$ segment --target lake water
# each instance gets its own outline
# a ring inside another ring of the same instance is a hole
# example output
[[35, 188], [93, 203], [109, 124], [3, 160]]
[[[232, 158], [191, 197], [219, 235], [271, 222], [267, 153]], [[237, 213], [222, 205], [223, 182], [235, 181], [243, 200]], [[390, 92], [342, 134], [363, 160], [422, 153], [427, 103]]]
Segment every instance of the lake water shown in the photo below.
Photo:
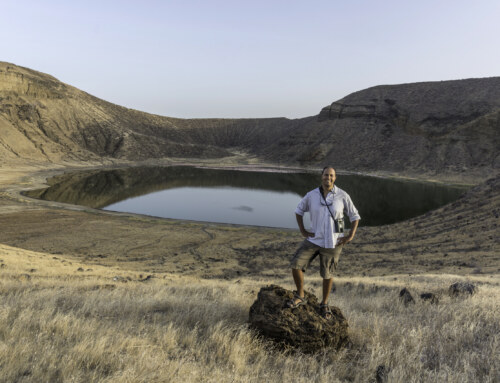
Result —
[[[278, 173], [207, 169], [180, 166], [176, 167], [145, 167], [73, 173], [49, 179], [50, 188], [26, 193], [33, 197], [115, 211], [136, 213], [160, 217], [212, 222], [290, 228], [297, 228], [294, 211], [302, 196], [320, 184], [320, 174], [302, 173]], [[393, 223], [419, 215], [455, 200], [465, 191], [464, 187], [448, 186], [426, 183], [403, 181], [364, 176], [338, 174], [335, 184], [349, 193], [362, 218], [360, 225], [369, 226]]]

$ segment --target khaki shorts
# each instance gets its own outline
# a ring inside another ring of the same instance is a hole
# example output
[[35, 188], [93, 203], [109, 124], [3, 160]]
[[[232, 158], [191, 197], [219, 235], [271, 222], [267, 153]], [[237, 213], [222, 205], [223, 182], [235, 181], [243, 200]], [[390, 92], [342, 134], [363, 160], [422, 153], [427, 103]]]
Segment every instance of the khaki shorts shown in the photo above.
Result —
[[306, 238], [296, 252], [291, 262], [292, 269], [300, 269], [304, 272], [306, 271], [310, 264], [316, 257], [319, 253], [320, 259], [320, 274], [323, 279], [329, 279], [333, 277], [332, 272], [337, 269], [338, 263], [342, 249], [342, 246], [337, 246], [331, 249], [327, 248], [323, 248], [310, 242]]

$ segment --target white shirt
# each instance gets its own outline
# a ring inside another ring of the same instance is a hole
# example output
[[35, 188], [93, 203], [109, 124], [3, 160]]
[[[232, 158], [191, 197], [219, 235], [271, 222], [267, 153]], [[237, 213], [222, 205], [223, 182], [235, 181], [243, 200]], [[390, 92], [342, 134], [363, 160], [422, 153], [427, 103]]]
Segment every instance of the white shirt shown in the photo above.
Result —
[[305, 212], [309, 212], [311, 219], [311, 231], [316, 235], [306, 238], [311, 242], [323, 248], [335, 248], [338, 238], [343, 237], [344, 233], [336, 233], [333, 220], [327, 208], [329, 208], [335, 219], [344, 218], [344, 209], [351, 222], [362, 219], [361, 218], [350, 197], [346, 192], [334, 185], [333, 190], [328, 193], [326, 200], [327, 206], [320, 192], [319, 187], [307, 193], [298, 205], [295, 211], [296, 214], [303, 216]]

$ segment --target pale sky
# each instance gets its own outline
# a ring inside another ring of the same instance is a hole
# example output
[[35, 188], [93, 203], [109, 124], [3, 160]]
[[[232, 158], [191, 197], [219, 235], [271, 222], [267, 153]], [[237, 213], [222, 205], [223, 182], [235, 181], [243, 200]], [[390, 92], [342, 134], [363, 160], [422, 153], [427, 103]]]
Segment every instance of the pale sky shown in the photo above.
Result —
[[0, 60], [48, 73], [62, 81], [110, 102], [151, 113], [182, 118], [306, 117], [318, 114], [321, 108], [353, 92], [377, 85], [496, 76], [500, 76], [500, 0], [421, 0], [417, 1], [393, 0], [317, 0], [251, 0], [162, 1], [144, 0], [0, 0]]

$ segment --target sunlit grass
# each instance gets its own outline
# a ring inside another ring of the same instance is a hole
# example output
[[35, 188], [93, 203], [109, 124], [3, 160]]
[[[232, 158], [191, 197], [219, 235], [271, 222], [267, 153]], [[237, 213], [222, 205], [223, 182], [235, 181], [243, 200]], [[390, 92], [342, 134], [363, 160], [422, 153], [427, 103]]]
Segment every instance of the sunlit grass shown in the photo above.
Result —
[[[167, 274], [157, 274], [149, 280], [141, 282], [145, 275], [109, 267], [93, 266], [92, 270], [64, 255], [56, 256], [0, 246], [0, 299], [0, 382], [297, 382], [374, 381], [377, 366], [384, 365], [389, 369], [389, 382], [494, 382], [500, 380], [500, 278], [496, 276], [475, 276], [467, 279], [479, 285], [479, 292], [469, 299], [451, 299], [445, 294], [449, 284], [466, 278], [447, 275], [399, 276], [371, 278], [338, 278], [331, 302], [342, 310], [349, 322], [352, 344], [342, 351], [320, 350], [314, 356], [280, 350], [248, 328], [248, 311], [260, 287], [274, 282], [292, 289], [291, 279], [241, 279], [237, 281], [204, 280]], [[404, 286], [408, 287], [417, 302], [407, 307], [399, 303], [398, 292]], [[440, 304], [432, 305], [417, 299], [421, 292], [433, 292], [441, 295]], [[320, 280], [316, 277], [307, 277], [306, 285], [319, 295]]]

